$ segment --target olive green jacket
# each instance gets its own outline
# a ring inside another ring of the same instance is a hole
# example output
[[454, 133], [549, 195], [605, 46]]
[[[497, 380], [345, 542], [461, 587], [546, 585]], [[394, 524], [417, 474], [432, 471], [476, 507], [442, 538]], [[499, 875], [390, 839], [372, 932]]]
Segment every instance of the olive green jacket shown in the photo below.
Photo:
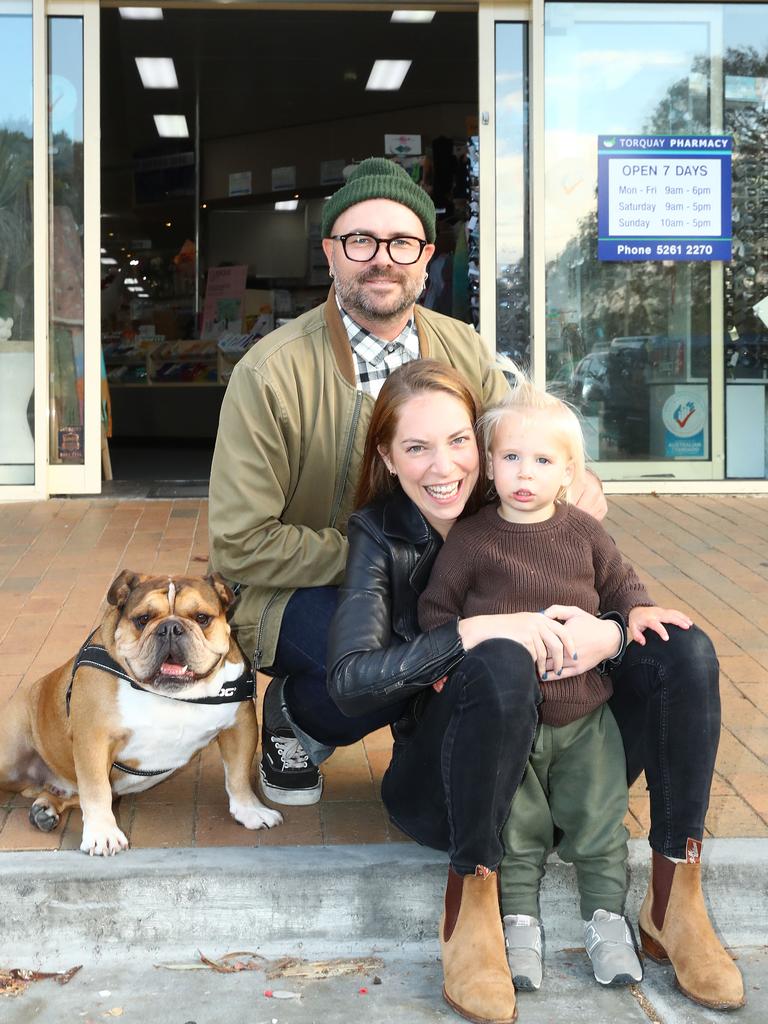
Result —
[[[346, 524], [352, 508], [374, 398], [357, 390], [351, 347], [332, 290], [326, 303], [276, 330], [255, 345], [234, 368], [223, 402], [210, 480], [209, 505], [210, 558], [212, 567], [242, 589], [232, 618], [242, 647], [259, 667], [269, 666], [274, 658], [284, 607], [296, 588], [341, 584], [347, 556]], [[499, 399], [508, 386], [502, 373], [493, 367], [480, 337], [468, 324], [417, 306], [416, 320], [421, 356], [437, 358], [456, 367], [472, 383], [484, 406]]]

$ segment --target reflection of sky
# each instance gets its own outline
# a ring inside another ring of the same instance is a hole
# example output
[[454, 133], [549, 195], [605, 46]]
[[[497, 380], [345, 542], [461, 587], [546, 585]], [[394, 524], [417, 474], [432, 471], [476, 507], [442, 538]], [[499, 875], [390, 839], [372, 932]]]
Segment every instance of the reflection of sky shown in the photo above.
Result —
[[73, 141], [79, 142], [83, 141], [83, 112], [82, 107], [83, 85], [83, 40], [82, 19], [74, 17], [56, 17], [49, 20], [50, 32], [50, 55], [51, 77], [50, 87], [51, 125], [53, 133], [65, 132]]
[[506, 264], [520, 259], [524, 252], [524, 223], [525, 205], [524, 150], [525, 84], [523, 65], [523, 26], [517, 23], [499, 23], [496, 32], [496, 111], [497, 243], [498, 264]]
[[32, 72], [33, 64], [31, 3], [29, 16], [0, 14], [0, 127], [6, 127], [12, 130], [22, 130], [31, 136], [33, 102], [32, 97]]
[[741, 4], [729, 6], [724, 20], [725, 46], [737, 48], [743, 50], [754, 47], [760, 55], [768, 52], [768, 5]]
[[720, 22], [720, 6], [664, 4], [647, 5], [551, 4], [546, 5], [545, 66], [547, 201], [547, 259], [556, 256], [577, 232], [579, 220], [596, 206], [597, 134], [640, 133], [674, 84], [690, 76], [695, 56], [709, 56], [711, 28]]

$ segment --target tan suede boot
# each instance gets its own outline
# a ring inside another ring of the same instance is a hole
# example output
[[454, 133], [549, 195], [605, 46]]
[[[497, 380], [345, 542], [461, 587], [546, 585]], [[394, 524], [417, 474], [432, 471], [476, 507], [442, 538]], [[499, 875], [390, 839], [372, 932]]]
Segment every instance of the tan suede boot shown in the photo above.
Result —
[[475, 875], [459, 876], [450, 867], [445, 897], [445, 910], [440, 923], [440, 938], [444, 977], [443, 996], [450, 1006], [464, 1017], [479, 1024], [511, 1024], [516, 1018], [515, 992], [507, 959], [499, 905], [497, 873], [478, 870]]
[[652, 850], [652, 875], [639, 915], [639, 930], [643, 949], [650, 958], [660, 963], [672, 963], [679, 989], [689, 998], [706, 1007], [719, 1010], [735, 1009], [745, 1004], [743, 980], [740, 972], [720, 942], [709, 919], [701, 887], [701, 863], [674, 863]]

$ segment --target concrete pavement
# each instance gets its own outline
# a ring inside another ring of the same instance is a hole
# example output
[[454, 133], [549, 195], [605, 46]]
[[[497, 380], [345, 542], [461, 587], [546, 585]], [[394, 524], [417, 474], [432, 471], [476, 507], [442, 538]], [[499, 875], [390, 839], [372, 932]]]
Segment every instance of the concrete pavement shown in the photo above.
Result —
[[[444, 856], [408, 844], [240, 850], [131, 851], [111, 859], [90, 859], [79, 853], [5, 854], [0, 860], [0, 890], [3, 894], [3, 927], [0, 936], [0, 966], [63, 970], [82, 963], [84, 968], [65, 986], [39, 981], [16, 999], [0, 999], [0, 1018], [5, 1024], [103, 1022], [117, 1009], [126, 1024], [262, 1024], [294, 1024], [396, 1021], [405, 1024], [458, 1019], [442, 1001], [437, 928], [446, 864]], [[691, 1024], [724, 1020], [723, 1015], [693, 1005], [676, 990], [671, 970], [648, 962], [643, 983], [630, 989], [603, 989], [594, 982], [584, 949], [572, 868], [552, 857], [541, 897], [546, 932], [545, 979], [541, 992], [520, 995], [520, 1023]], [[763, 1024], [768, 1018], [768, 954], [765, 947], [768, 900], [765, 867], [768, 845], [765, 840], [712, 840], [705, 848], [705, 889], [711, 913], [745, 975], [749, 1004], [734, 1018], [743, 1024]], [[215, 959], [232, 950], [256, 952], [270, 961], [287, 956], [315, 959], [378, 956], [381, 966], [360, 975], [327, 979], [266, 978], [262, 970], [223, 975], [209, 971], [157, 968], [156, 963], [199, 964], [199, 951]], [[631, 842], [628, 914], [634, 922], [647, 879], [647, 845]], [[268, 998], [266, 990], [299, 994], [299, 999]]]

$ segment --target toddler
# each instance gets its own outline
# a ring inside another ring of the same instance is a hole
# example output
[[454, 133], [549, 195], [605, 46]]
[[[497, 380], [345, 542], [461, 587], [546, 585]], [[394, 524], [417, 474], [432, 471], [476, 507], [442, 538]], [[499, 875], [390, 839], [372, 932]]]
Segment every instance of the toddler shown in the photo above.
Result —
[[[644, 645], [643, 631], [650, 628], [666, 640], [665, 621], [687, 629], [692, 622], [682, 613], [653, 606], [647, 591], [597, 520], [567, 503], [568, 487], [584, 473], [584, 444], [579, 420], [567, 405], [520, 377], [503, 404], [488, 410], [479, 420], [478, 433], [498, 500], [454, 524], [435, 562], [429, 584], [419, 600], [419, 624], [426, 631], [458, 616], [543, 610], [553, 617], [570, 615], [575, 608], [614, 619], [618, 624], [616, 665], [626, 647], [625, 617], [630, 639]], [[626, 891], [627, 832], [623, 823], [628, 803], [625, 754], [620, 733], [606, 702], [612, 694], [611, 676], [595, 669], [576, 676], [544, 671], [541, 678], [540, 721], [526, 773], [515, 796], [502, 835], [505, 852], [500, 869], [502, 910], [513, 979], [518, 989], [539, 989], [542, 972], [539, 890], [548, 853], [555, 844], [561, 858], [576, 865], [586, 947], [597, 982], [605, 985], [637, 982], [643, 976], [632, 932], [623, 914]]]

